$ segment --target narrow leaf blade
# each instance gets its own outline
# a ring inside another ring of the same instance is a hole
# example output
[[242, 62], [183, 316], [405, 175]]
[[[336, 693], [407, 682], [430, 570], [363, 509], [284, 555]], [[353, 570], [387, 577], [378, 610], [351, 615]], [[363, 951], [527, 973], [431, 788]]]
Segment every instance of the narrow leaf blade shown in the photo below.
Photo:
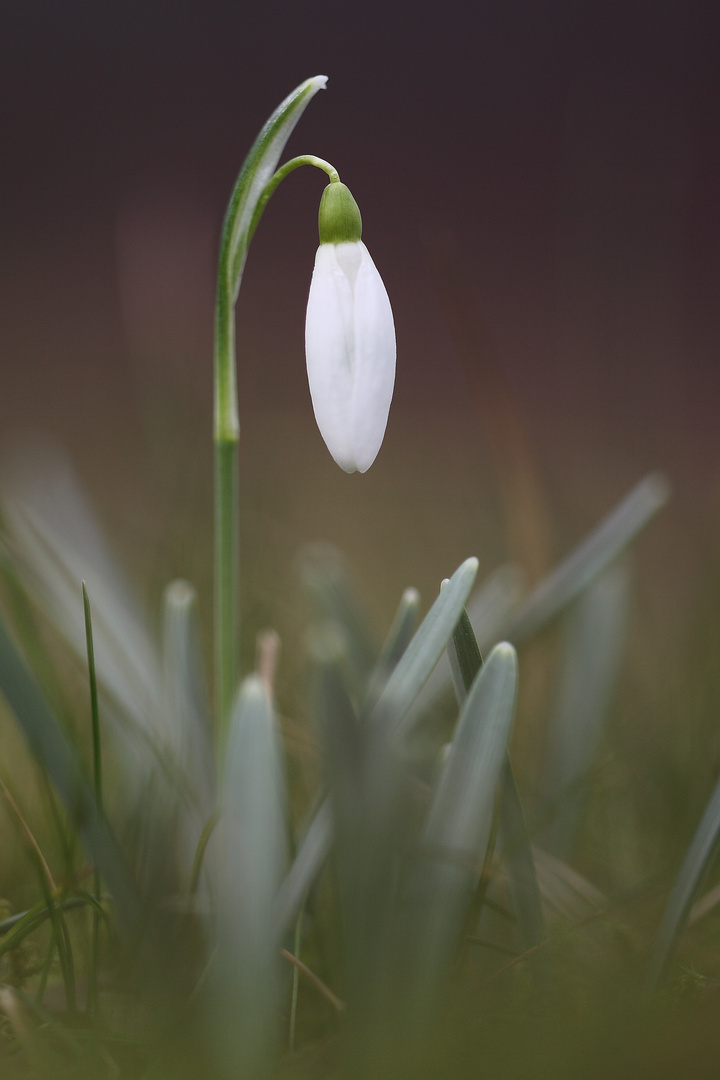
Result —
[[476, 558], [469, 558], [460, 566], [438, 596], [394, 670], [371, 714], [371, 720], [381, 721], [385, 718], [395, 731], [402, 732], [408, 712], [444, 651], [467, 600], [477, 573], [478, 563]]
[[663, 474], [653, 473], [640, 482], [581, 544], [519, 605], [502, 631], [503, 635], [517, 645], [531, 636], [570, 603], [605, 569], [609, 566], [665, 504], [669, 496], [669, 485]]
[[428, 857], [418, 874], [418, 894], [421, 906], [417, 949], [418, 969], [413, 992], [416, 1015], [421, 1016], [437, 990], [438, 984], [454, 953], [466, 905], [477, 881], [490, 838], [497, 790], [500, 783], [515, 706], [517, 687], [517, 657], [511, 644], [503, 643], [495, 647], [467, 696], [452, 744], [433, 797], [422, 838], [422, 846]]
[[689, 847], [667, 903], [646, 978], [647, 987], [652, 988], [662, 983], [668, 977], [678, 943], [686, 927], [694, 901], [702, 884], [703, 879], [720, 841], [720, 780], [714, 788], [692, 841]]

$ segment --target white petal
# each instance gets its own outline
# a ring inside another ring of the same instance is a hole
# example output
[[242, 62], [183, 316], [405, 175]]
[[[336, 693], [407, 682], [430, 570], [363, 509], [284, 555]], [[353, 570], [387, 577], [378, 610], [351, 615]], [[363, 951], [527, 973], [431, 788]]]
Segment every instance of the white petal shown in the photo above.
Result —
[[323, 244], [318, 248], [308, 301], [306, 320], [306, 352], [308, 377], [314, 412], [319, 429], [334, 459], [345, 471], [354, 472], [355, 468], [352, 452], [350, 419], [353, 393], [354, 347], [354, 301], [349, 281], [338, 264], [334, 244]]
[[353, 400], [351, 414], [352, 447], [356, 468], [364, 473], [375, 460], [384, 436], [394, 387], [396, 356], [396, 343], [393, 316], [388, 296], [381, 278], [365, 245], [361, 241], [362, 259], [355, 284], [355, 371]]
[[309, 384], [318, 427], [335, 461], [347, 472], [366, 471], [375, 459], [383, 438], [393, 391], [396, 353], [393, 317], [384, 285], [364, 244], [354, 242], [335, 245], [322, 243], [317, 251], [306, 316], [306, 350]]

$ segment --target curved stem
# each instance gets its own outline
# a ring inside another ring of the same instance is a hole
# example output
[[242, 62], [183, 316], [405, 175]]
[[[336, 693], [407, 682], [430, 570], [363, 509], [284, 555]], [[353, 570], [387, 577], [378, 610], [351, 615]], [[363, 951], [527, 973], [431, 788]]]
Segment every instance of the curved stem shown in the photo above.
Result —
[[222, 747], [236, 688], [240, 638], [239, 597], [239, 529], [238, 450], [240, 430], [238, 411], [235, 354], [235, 306], [250, 241], [267, 202], [282, 179], [301, 164], [313, 164], [327, 172], [332, 180], [338, 178], [335, 170], [320, 158], [308, 157], [294, 159], [275, 172], [278, 160], [295, 125], [314, 94], [325, 85], [325, 76], [318, 76], [301, 83], [278, 107], [261, 130], [244, 163], [235, 183], [223, 226], [220, 250], [215, 316], [214, 435], [215, 453], [214, 539], [214, 633], [216, 745]]
[[276, 171], [263, 190], [259, 199], [248, 230], [248, 245], [252, 237], [264, 210], [270, 198], [281, 182], [294, 170], [305, 165], [311, 165], [327, 173], [331, 183], [339, 182], [340, 178], [336, 169], [325, 160], [313, 155], [303, 155], [291, 159]]

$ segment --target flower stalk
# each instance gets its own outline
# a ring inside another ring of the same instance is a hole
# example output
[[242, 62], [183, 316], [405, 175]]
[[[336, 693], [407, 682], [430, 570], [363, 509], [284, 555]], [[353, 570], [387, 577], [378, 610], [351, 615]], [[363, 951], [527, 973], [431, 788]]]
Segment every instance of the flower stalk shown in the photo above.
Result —
[[385, 430], [395, 376], [395, 334], [392, 314], [385, 287], [361, 238], [362, 224], [358, 206], [331, 163], [312, 155], [298, 156], [277, 168], [278, 159], [305, 106], [327, 80], [321, 75], [302, 84], [282, 103], [264, 126], [244, 163], [233, 190], [222, 230], [215, 315], [215, 386], [214, 411], [215, 471], [215, 669], [216, 737], [218, 748], [222, 748], [238, 680], [240, 633], [239, 594], [239, 536], [238, 449], [240, 433], [235, 354], [235, 306], [250, 243], [268, 201], [283, 179], [300, 166], [311, 165], [326, 173], [329, 180], [320, 203], [319, 220], [320, 243], [311, 284], [306, 323], [307, 368], [313, 407], [318, 425], [334, 459], [346, 472], [365, 472], [377, 455]]
[[221, 239], [215, 312], [214, 377], [214, 433], [215, 455], [214, 528], [214, 659], [216, 738], [218, 746], [222, 746], [238, 679], [240, 638], [239, 585], [240, 572], [239, 537], [238, 451], [240, 431], [237, 392], [235, 349], [235, 306], [250, 242], [269, 197], [286, 174], [299, 164], [318, 164], [327, 171], [334, 170], [320, 159], [294, 159], [276, 173], [279, 158], [298, 120], [316, 92], [325, 86], [326, 76], [318, 76], [302, 83], [278, 106], [257, 137], [238, 175], [225, 216]]

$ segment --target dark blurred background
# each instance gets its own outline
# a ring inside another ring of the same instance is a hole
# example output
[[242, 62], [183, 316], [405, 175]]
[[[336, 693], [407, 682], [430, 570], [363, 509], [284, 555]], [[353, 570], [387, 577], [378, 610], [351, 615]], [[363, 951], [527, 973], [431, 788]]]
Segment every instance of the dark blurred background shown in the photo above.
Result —
[[238, 308], [246, 625], [278, 624], [292, 600], [294, 552], [317, 537], [337, 542], [353, 561], [379, 625], [390, 617], [402, 587], [417, 583], [426, 602], [464, 556], [477, 554], [484, 573], [508, 557], [521, 559], [531, 580], [565, 551], [647, 470], [660, 466], [674, 483], [674, 503], [642, 541], [638, 562], [650, 569], [644, 596], [659, 635], [674, 634], [707, 594], [720, 500], [718, 404], [720, 323], [720, 7], [710, 2], [601, 3], [596, 0], [444, 4], [397, 0], [333, 3], [76, 0], [6, 2], [0, 36], [0, 282], [0, 428], [7, 447], [29, 430], [56, 438], [67, 448], [122, 553], [150, 593], [173, 575], [191, 576], [208, 596], [210, 552], [212, 298], [215, 255], [224, 206], [243, 156], [270, 111], [302, 78], [322, 72], [330, 77], [292, 137], [288, 153], [316, 153], [334, 163], [362, 206], [364, 235], [393, 301], [399, 345], [396, 391], [384, 449], [366, 477], [345, 477], [332, 463], [313, 424], [303, 357], [304, 308], [316, 244], [316, 214], [323, 178], [303, 169], [280, 188], [255, 237]]

